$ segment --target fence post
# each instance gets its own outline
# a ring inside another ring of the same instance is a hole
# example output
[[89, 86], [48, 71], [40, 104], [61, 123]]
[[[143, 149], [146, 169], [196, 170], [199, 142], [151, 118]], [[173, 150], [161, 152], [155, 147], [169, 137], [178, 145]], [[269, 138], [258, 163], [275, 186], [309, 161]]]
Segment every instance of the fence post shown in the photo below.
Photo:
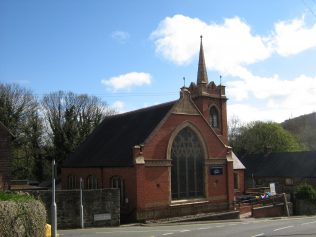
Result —
[[290, 216], [288, 204], [286, 195], [287, 194], [283, 193], [284, 204], [286, 209], [286, 215], [289, 216]]

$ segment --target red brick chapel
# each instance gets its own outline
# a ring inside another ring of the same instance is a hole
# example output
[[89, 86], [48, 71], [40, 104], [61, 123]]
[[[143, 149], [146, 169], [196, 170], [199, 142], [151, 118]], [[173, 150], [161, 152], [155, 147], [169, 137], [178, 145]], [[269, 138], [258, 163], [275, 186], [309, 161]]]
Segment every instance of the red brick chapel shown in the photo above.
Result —
[[[119, 188], [121, 192], [121, 217], [139, 221], [151, 219], [193, 214], [203, 212], [230, 210], [236, 191], [242, 192], [244, 187], [243, 182], [243, 167], [228, 145], [227, 129], [227, 99], [224, 86], [209, 82], [206, 69], [202, 42], [201, 38], [197, 79], [196, 83], [192, 82], [188, 88], [182, 87], [180, 93], [180, 98], [177, 100], [125, 113], [107, 117], [102, 122], [64, 163], [62, 170], [62, 189], [74, 189], [79, 187], [79, 178], [83, 177], [85, 189], [105, 188]], [[234, 163], [237, 159], [237, 166], [234, 171]]]

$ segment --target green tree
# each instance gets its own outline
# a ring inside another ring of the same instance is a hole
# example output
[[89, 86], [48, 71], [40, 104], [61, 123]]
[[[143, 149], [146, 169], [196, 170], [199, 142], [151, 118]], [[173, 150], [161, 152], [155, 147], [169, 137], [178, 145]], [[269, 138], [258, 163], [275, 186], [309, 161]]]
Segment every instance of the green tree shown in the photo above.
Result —
[[51, 153], [59, 164], [68, 157], [70, 153], [74, 151], [78, 145], [82, 142], [102, 120], [106, 116], [116, 113], [113, 109], [109, 108], [106, 103], [101, 101], [98, 97], [81, 94], [80, 95], [70, 92], [59, 91], [44, 95], [42, 102], [43, 109], [48, 125], [48, 134], [52, 142]]
[[39, 115], [39, 105], [35, 97], [32, 92], [16, 84], [0, 84], [0, 121], [16, 136], [15, 141], [13, 144], [13, 151], [12, 174], [13, 178], [20, 179], [35, 179], [42, 180], [44, 177], [42, 154], [41, 150], [43, 145], [43, 141], [42, 137], [43, 133], [43, 126], [42, 119]]
[[230, 137], [230, 144], [235, 152], [240, 156], [248, 154], [263, 153], [269, 151], [273, 152], [290, 151], [299, 151], [304, 150], [304, 146], [300, 143], [296, 137], [289, 132], [284, 129], [280, 124], [272, 122], [266, 122], [256, 121], [240, 127], [239, 128], [237, 133], [236, 130], [234, 136]]

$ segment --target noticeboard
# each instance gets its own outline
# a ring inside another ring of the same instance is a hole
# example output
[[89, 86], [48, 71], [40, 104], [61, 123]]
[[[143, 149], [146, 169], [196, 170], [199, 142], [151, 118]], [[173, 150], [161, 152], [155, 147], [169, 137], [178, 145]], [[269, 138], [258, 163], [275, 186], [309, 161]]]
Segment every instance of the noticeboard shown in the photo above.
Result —
[[209, 170], [210, 175], [218, 176], [219, 175], [223, 175], [223, 168], [224, 170], [223, 166], [211, 166]]

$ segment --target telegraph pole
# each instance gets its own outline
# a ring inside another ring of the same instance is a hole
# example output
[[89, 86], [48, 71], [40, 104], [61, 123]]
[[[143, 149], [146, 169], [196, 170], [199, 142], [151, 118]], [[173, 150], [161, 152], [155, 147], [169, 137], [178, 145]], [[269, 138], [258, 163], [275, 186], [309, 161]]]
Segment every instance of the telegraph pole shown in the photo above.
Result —
[[83, 185], [82, 186], [83, 182], [82, 178], [80, 178], [80, 214], [81, 228], [84, 228], [84, 222], [83, 207], [83, 197], [82, 193]]
[[55, 187], [56, 169], [55, 159], [53, 157], [52, 162], [52, 196], [51, 213], [51, 222], [52, 226], [51, 231], [52, 232], [51, 235], [52, 237], [56, 237], [57, 235], [57, 209], [55, 197], [56, 187]]

